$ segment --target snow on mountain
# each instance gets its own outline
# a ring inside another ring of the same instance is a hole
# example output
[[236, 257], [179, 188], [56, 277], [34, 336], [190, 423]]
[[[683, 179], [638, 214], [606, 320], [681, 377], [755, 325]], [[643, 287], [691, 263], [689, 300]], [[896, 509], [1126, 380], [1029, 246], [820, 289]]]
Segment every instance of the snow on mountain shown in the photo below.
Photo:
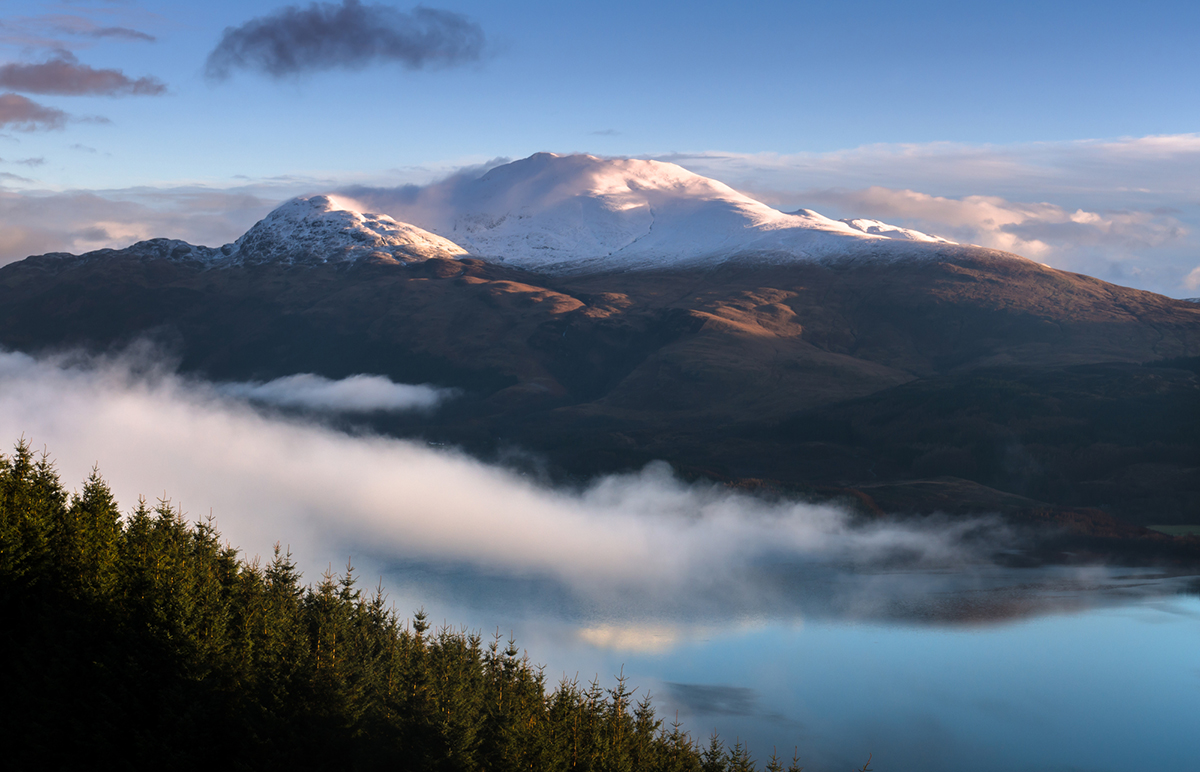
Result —
[[[893, 240], [950, 243], [941, 238], [871, 220], [832, 220], [808, 209], [786, 214], [718, 182], [669, 163], [630, 159], [609, 160], [586, 155], [539, 154], [497, 167], [476, 179], [455, 178], [423, 188], [413, 196], [373, 201], [400, 220], [413, 222], [460, 245], [473, 255], [539, 271], [572, 272], [649, 268], [675, 264], [714, 263], [736, 256], [771, 262], [829, 258], [861, 251], [865, 243]], [[897, 256], [910, 250], [886, 248], [871, 253]]]
[[224, 264], [293, 263], [316, 263], [348, 261], [381, 252], [396, 259], [464, 256], [466, 251], [453, 242], [410, 224], [398, 222], [388, 215], [362, 213], [350, 207], [350, 202], [331, 196], [319, 195], [291, 199], [274, 210], [231, 245], [221, 248], [226, 257], [217, 259]]
[[953, 244], [957, 243], [941, 237], [931, 235], [882, 222], [878, 220], [861, 219], [844, 219], [840, 221], [859, 231], [870, 234], [883, 236], [894, 239], [923, 242]]
[[[214, 249], [161, 238], [138, 243], [125, 250], [146, 259], [198, 262], [208, 267], [266, 264], [305, 265], [348, 262], [375, 256], [409, 262], [436, 257], [475, 256], [535, 271], [577, 273], [659, 268], [680, 265], [712, 265], [731, 259], [776, 263], [844, 258], [899, 259], [931, 254], [925, 247], [935, 243], [953, 244], [942, 238], [868, 219], [834, 220], [807, 209], [785, 214], [724, 184], [665, 162], [542, 153], [494, 168], [479, 177], [456, 177], [413, 191], [362, 190], [351, 200], [332, 195], [303, 196], [283, 203], [233, 243]], [[112, 252], [103, 250], [83, 256], [49, 255], [56, 259], [90, 259]], [[390, 214], [363, 213], [362, 208], [382, 209]]]

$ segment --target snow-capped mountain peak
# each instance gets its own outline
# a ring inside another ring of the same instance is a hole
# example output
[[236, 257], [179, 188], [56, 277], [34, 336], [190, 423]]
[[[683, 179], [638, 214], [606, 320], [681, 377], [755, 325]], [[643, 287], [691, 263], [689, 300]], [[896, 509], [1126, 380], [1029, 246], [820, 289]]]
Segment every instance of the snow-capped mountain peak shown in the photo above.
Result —
[[291, 199], [275, 209], [234, 243], [223, 249], [229, 262], [240, 264], [273, 263], [317, 263], [353, 260], [369, 254], [381, 253], [402, 259], [406, 257], [420, 259], [437, 256], [461, 257], [467, 252], [453, 242], [410, 224], [399, 222], [387, 215], [359, 212], [350, 201], [335, 196], [317, 195]]
[[[401, 198], [366, 194], [366, 203], [458, 243], [473, 255], [534, 270], [566, 273], [657, 268], [683, 264], [714, 264], [734, 257], [771, 262], [824, 259], [862, 252], [865, 244], [899, 239], [911, 242], [947, 242], [940, 238], [875, 221], [830, 219], [808, 209], [786, 214], [716, 181], [667, 162], [541, 153], [493, 168], [478, 178], [455, 177]], [[898, 255], [912, 251], [897, 244], [870, 251]]]
[[141, 244], [147, 258], [199, 262], [209, 267], [269, 264], [308, 265], [382, 259], [406, 263], [437, 257], [456, 258], [469, 255], [543, 273], [587, 273], [715, 265], [731, 260], [766, 264], [854, 259], [890, 260], [936, 256], [948, 240], [870, 219], [833, 220], [807, 208], [787, 214], [721, 183], [667, 162], [539, 153], [524, 159], [498, 166], [477, 177], [460, 175], [416, 190], [360, 189], [352, 199], [336, 195], [303, 196], [284, 202], [233, 243], [214, 249], [156, 239]]

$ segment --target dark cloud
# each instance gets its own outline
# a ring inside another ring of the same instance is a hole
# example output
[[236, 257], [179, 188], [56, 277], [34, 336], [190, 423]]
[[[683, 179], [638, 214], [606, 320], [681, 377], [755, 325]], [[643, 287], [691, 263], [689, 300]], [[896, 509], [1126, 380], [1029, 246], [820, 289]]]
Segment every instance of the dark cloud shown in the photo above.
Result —
[[479, 60], [486, 45], [482, 27], [460, 14], [443, 10], [421, 7], [407, 13], [382, 5], [363, 5], [357, 0], [344, 0], [344, 4], [314, 3], [306, 7], [288, 6], [268, 15], [253, 19], [238, 27], [227, 28], [218, 44], [208, 57], [206, 72], [211, 79], [227, 79], [235, 69], [257, 70], [278, 78], [313, 71], [336, 69], [359, 69], [376, 63], [397, 62], [410, 69], [455, 65]]
[[100, 226], [92, 226], [80, 230], [70, 235], [76, 240], [96, 242], [112, 240], [114, 236], [106, 229]]
[[112, 96], [135, 95], [159, 95], [166, 92], [166, 85], [152, 77], [130, 78], [117, 69], [96, 69], [84, 64], [80, 64], [74, 55], [64, 51], [58, 51], [53, 58], [43, 63], [31, 64], [10, 63], [0, 66], [0, 87], [31, 93], [63, 95], [105, 95]]
[[69, 116], [65, 112], [39, 104], [25, 97], [12, 93], [2, 93], [0, 97], [0, 128], [10, 128], [22, 131], [28, 131], [63, 128]]

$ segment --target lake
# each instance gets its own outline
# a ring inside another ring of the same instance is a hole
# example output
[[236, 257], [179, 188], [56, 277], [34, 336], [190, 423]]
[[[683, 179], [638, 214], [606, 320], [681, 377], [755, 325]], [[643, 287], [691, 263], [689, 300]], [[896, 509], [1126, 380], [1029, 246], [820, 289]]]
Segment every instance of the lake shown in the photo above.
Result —
[[1200, 602], [1194, 578], [1163, 576], [1147, 570], [978, 568], [967, 571], [911, 571], [811, 576], [788, 586], [792, 602], [780, 604], [778, 592], [763, 593], [772, 603], [675, 607], [576, 598], [546, 583], [410, 566], [392, 567], [383, 578], [398, 606], [422, 603], [432, 620], [513, 636], [554, 682], [564, 675], [611, 686], [621, 671], [641, 695], [651, 691], [660, 717], [680, 720], [695, 737], [718, 731], [725, 742], [744, 741], [762, 766], [774, 747], [788, 760], [796, 747], [807, 770], [857, 770], [871, 753], [876, 772], [963, 770], [1135, 770], [1196, 768], [1196, 727], [1200, 714]]

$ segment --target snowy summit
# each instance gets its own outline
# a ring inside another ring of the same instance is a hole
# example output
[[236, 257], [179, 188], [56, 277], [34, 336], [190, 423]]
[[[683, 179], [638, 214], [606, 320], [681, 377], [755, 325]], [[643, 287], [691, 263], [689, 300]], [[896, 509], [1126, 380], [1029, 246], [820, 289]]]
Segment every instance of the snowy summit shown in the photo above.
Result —
[[950, 243], [941, 238], [871, 220], [836, 221], [809, 210], [786, 214], [720, 183], [670, 163], [631, 159], [602, 159], [595, 156], [542, 153], [497, 167], [474, 179], [455, 178], [423, 188], [405, 201], [382, 200], [378, 203], [399, 220], [415, 223], [458, 244], [473, 255], [539, 271], [566, 272], [642, 269], [685, 263], [711, 264], [735, 257], [774, 262], [831, 258], [861, 251], [865, 242], [893, 240]]
[[275, 209], [234, 243], [222, 249], [227, 256], [224, 262], [235, 264], [340, 262], [380, 253], [395, 258], [459, 257], [467, 252], [451, 241], [406, 223], [398, 222], [388, 215], [362, 213], [353, 208], [349, 202], [334, 196], [318, 195], [292, 199]]

